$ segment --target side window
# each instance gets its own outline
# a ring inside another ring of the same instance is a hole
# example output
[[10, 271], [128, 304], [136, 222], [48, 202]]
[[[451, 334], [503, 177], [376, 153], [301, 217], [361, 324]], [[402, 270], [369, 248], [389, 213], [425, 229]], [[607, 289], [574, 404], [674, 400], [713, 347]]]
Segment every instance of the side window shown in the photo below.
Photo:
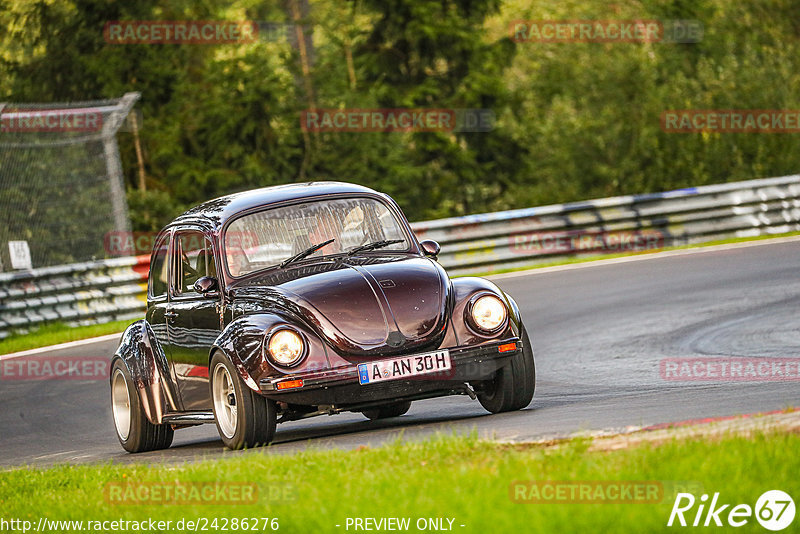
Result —
[[149, 280], [149, 296], [156, 297], [164, 296], [167, 292], [167, 270], [168, 262], [167, 262], [169, 243], [169, 233], [158, 242], [153, 252], [153, 258], [151, 265]]
[[188, 231], [177, 234], [176, 247], [179, 256], [178, 269], [175, 279], [176, 293], [181, 294], [194, 294], [193, 284], [200, 278], [206, 276], [217, 277], [211, 242], [201, 231]]

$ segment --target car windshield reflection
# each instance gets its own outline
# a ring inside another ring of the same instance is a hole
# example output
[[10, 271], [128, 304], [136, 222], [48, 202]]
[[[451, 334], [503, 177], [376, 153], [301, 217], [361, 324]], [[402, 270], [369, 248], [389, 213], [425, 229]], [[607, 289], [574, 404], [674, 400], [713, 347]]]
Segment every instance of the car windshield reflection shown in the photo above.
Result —
[[225, 233], [225, 258], [231, 277], [241, 277], [257, 271], [281, 265], [289, 259], [310, 249], [316, 244], [330, 242], [306, 257], [313, 258], [356, 251], [365, 252], [370, 250], [391, 251], [406, 251], [410, 245], [400, 223], [392, 212], [380, 201], [369, 198], [347, 198], [310, 202], [270, 209], [246, 215], [235, 220], [229, 225]]

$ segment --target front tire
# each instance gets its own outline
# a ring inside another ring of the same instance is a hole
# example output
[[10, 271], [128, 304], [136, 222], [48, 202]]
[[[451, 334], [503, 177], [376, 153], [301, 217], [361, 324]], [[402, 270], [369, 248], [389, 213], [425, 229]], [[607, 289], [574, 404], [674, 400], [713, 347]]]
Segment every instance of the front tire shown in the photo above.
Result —
[[260, 446], [269, 444], [273, 439], [277, 423], [277, 409], [274, 402], [265, 398], [251, 389], [244, 383], [228, 358], [220, 352], [216, 352], [211, 361], [210, 385], [212, 402], [216, 425], [221, 438], [226, 447], [235, 450]]
[[174, 435], [174, 431], [170, 425], [154, 425], [147, 418], [142, 407], [139, 393], [134, 385], [126, 365], [120, 359], [116, 359], [112, 365], [110, 377], [112, 414], [118, 439], [125, 450], [134, 453], [165, 449], [171, 445]]
[[401, 416], [409, 411], [411, 404], [410, 400], [405, 402], [401, 402], [390, 404], [367, 410], [362, 411], [362, 414], [370, 420], [375, 420]]
[[478, 399], [482, 406], [491, 413], [498, 413], [523, 409], [529, 405], [534, 395], [535, 387], [535, 369], [533, 351], [525, 326], [520, 324], [523, 350], [513, 356], [508, 364], [496, 372], [493, 379], [484, 383], [483, 391], [477, 393]]

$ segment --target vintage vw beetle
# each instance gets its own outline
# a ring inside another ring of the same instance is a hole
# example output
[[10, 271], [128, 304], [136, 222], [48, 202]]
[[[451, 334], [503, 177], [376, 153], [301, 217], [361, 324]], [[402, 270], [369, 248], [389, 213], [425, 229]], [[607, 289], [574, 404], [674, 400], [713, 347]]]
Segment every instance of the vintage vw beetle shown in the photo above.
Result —
[[330, 181], [263, 188], [214, 199], [186, 212], [163, 229], [156, 238], [151, 259], [146, 318], [129, 325], [112, 360], [110, 375], [112, 414], [119, 440], [126, 451], [137, 452], [170, 447], [174, 429], [214, 422], [226, 447], [235, 449], [266, 444], [273, 440], [277, 423], [317, 415], [353, 411], [374, 419], [403, 415], [413, 400], [467, 393], [492, 413], [521, 409], [532, 401], [535, 385], [533, 352], [515, 301], [485, 279], [465, 277], [451, 280], [435, 259], [440, 246], [432, 241], [418, 241], [397, 204], [386, 195], [358, 185]]

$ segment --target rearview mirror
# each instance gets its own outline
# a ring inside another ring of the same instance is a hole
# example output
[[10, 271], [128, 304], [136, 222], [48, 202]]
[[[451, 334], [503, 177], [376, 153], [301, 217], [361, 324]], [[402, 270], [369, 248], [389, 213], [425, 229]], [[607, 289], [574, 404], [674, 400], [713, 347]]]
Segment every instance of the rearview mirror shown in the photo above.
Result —
[[440, 245], [436, 241], [430, 240], [425, 240], [419, 243], [425, 256], [436, 258], [440, 251]]
[[208, 298], [215, 298], [219, 296], [219, 284], [216, 278], [208, 276], [203, 276], [194, 283], [193, 288], [196, 292]]

